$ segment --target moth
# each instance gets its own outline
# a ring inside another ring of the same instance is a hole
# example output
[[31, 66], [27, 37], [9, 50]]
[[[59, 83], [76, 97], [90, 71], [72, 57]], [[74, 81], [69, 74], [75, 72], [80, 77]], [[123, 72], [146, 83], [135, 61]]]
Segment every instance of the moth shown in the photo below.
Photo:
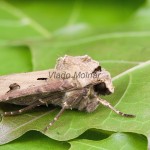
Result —
[[16, 111], [4, 112], [0, 115], [4, 116], [17, 115], [28, 111], [38, 106], [43, 105], [48, 105], [50, 104], [61, 107], [61, 110], [43, 131], [46, 132], [54, 123], [61, 115], [66, 109], [76, 109], [82, 111], [93, 112], [101, 104], [109, 108], [119, 115], [126, 117], [136, 117], [131, 114], [126, 114], [120, 111], [115, 109], [109, 102], [105, 100], [100, 97], [102, 95], [108, 95], [114, 92], [114, 89], [110, 73], [100, 66], [99, 62], [92, 59], [88, 55], [82, 56], [70, 56], [64, 55], [66, 56], [58, 58], [55, 68], [50, 70], [39, 71], [26, 73], [22, 73], [2, 76], [0, 78], [0, 103], [7, 103], [19, 105], [24, 105], [24, 108]]

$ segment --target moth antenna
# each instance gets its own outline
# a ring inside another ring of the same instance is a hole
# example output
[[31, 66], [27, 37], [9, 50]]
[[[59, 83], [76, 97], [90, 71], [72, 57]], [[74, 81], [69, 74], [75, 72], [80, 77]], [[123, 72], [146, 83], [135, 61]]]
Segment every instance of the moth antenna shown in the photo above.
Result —
[[45, 127], [43, 131], [44, 133], [57, 121], [64, 111], [65, 111], [66, 107], [64, 106], [54, 118], [49, 124], [46, 128]]
[[122, 112], [121, 112], [113, 107], [110, 103], [105, 100], [102, 99], [97, 97], [97, 101], [103, 105], [109, 108], [115, 112], [115, 113], [124, 117], [131, 117], [131, 118], [136, 116], [131, 114], [126, 114]]

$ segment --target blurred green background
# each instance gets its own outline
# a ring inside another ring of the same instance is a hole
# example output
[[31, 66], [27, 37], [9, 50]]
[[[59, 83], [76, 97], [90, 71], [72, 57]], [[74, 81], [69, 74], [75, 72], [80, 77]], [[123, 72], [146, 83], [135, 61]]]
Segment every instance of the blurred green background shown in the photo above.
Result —
[[[96, 0], [92, 1], [88, 0], [32, 0], [28, 1], [10, 0], [0, 0], [0, 75], [15, 73], [32, 71], [53, 68], [57, 58], [66, 54], [69, 55], [84, 55], [86, 54], [99, 61], [102, 66], [111, 72], [112, 78], [150, 59], [150, 0]], [[58, 141], [52, 136], [55, 140], [50, 139], [40, 133], [31, 131], [20, 138], [12, 142], [0, 147], [0, 150], [21, 148], [22, 149], [42, 150], [45, 149], [69, 149], [73, 150], [78, 148], [81, 149], [115, 149], [142, 150], [147, 149], [147, 140], [145, 136], [139, 134], [119, 133], [108, 132], [103, 130], [88, 129], [83, 135], [79, 136], [83, 131], [79, 133], [77, 141], [61, 142]], [[118, 97], [120, 98], [122, 93], [126, 90], [128, 80], [126, 77], [123, 81], [119, 81], [116, 85], [122, 84], [122, 90], [120, 97], [119, 96], [110, 97], [110, 99]], [[149, 135], [148, 131], [143, 131], [144, 135]], [[142, 133], [138, 128], [135, 133]], [[118, 143], [118, 145], [114, 145], [113, 143]], [[1, 132], [0, 136], [5, 133]], [[91, 140], [89, 141], [83, 140], [83, 139]], [[19, 135], [12, 139], [19, 137]], [[117, 100], [113, 103], [116, 104]], [[25, 132], [21, 132], [22, 135]], [[0, 137], [1, 140], [4, 137]], [[26, 148], [23, 146], [26, 144]], [[72, 146], [70, 149], [70, 143]]]
[[[149, 11], [149, 2], [142, 0], [108, 0], [82, 1], [78, 0], [62, 1], [61, 0], [51, 1], [46, 0], [42, 1], [38, 0], [24, 1], [15, 0], [5, 1], [0, 0], [0, 5], [0, 58], [0, 66], [1, 74], [29, 71], [49, 68], [54, 66], [56, 58], [57, 58], [65, 54], [78, 55], [89, 54], [95, 59], [103, 61], [112, 60], [118, 60], [135, 61], [142, 61], [148, 59], [147, 50], [145, 45], [149, 44], [146, 38], [147, 38], [150, 26]], [[126, 51], [130, 51], [135, 56], [137, 52], [141, 53], [140, 51], [144, 52], [145, 54], [142, 59], [137, 56], [133, 58], [130, 53], [128, 55]], [[120, 49], [120, 45], [124, 45]], [[135, 38], [140, 36], [142, 38]]]

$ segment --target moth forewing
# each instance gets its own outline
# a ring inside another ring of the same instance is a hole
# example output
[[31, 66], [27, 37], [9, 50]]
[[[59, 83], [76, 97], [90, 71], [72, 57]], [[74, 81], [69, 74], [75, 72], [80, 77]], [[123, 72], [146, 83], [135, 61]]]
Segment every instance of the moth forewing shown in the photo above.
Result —
[[0, 76], [0, 95], [4, 95], [9, 90], [9, 86], [14, 83], [16, 83], [21, 86], [19, 87], [23, 90], [24, 89], [26, 89], [30, 87], [39, 86], [44, 83], [46, 82], [41, 80], [37, 81], [37, 78], [39, 78], [43, 77], [48, 78], [48, 72], [50, 71], [54, 71], [52, 70], [44, 70], [42, 71], [38, 71], [25, 73], [21, 73], [9, 75]]
[[[59, 79], [54, 79], [54, 78], [48, 79], [49, 78], [49, 72], [54, 72], [54, 70], [46, 70], [42, 71], [32, 72], [26, 73], [14, 74], [12, 75], [0, 76], [0, 102], [10, 103], [20, 105], [29, 105], [38, 100], [39, 99], [41, 99], [50, 95], [55, 95], [53, 94], [60, 91], [62, 92], [66, 91], [66, 90], [74, 88], [75, 85], [70, 82], [69, 80]], [[15, 84], [15, 85], [19, 85], [17, 89], [9, 88]], [[42, 78], [46, 78], [49, 80], [38, 80]]]

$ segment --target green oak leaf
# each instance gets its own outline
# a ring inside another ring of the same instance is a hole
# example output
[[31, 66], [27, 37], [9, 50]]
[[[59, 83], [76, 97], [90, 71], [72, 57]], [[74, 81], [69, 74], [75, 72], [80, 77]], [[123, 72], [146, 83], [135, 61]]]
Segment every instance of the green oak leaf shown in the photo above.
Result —
[[[133, 132], [142, 134], [149, 138], [150, 115], [149, 102], [149, 70], [150, 64], [149, 60], [150, 56], [149, 42], [150, 38], [150, 11], [150, 1], [145, 2], [141, 0], [135, 2], [127, 1], [123, 4], [122, 1], [117, 0], [105, 2], [99, 1], [94, 2], [74, 1], [67, 2], [55, 1], [40, 1], [20, 2], [16, 0], [6, 1], [0, 0], [0, 62], [0, 73], [4, 74], [52, 68], [57, 58], [65, 54], [72, 55], [83, 55], [87, 54], [100, 62], [102, 66], [111, 72], [116, 89], [114, 94], [104, 98], [111, 102], [116, 108], [124, 112], [136, 114], [136, 118], [132, 119], [120, 117], [115, 114], [108, 109], [101, 106], [94, 112], [90, 114], [83, 112], [79, 112], [75, 110], [67, 110], [60, 119], [45, 135], [53, 139], [61, 141], [69, 140], [79, 136], [88, 129], [95, 128], [109, 131], [122, 132]], [[18, 116], [3, 118], [0, 125], [0, 144], [7, 143], [19, 137], [23, 134], [30, 130], [36, 130], [41, 131], [52, 119], [58, 112], [59, 108], [52, 109], [42, 107], [34, 111]], [[19, 107], [5, 105], [0, 110], [8, 110]], [[138, 9], [142, 4], [143, 6]]]
[[83, 139], [79, 140], [76, 140], [69, 142], [71, 144], [71, 148], [68, 150], [74, 150], [78, 149], [83, 150], [87, 149], [88, 150], [114, 150], [118, 149], [125, 150], [146, 150], [147, 148], [147, 143], [144, 137], [143, 137], [139, 135], [120, 133], [116, 133], [114, 134], [113, 134], [109, 137], [103, 140], [97, 141]]
[[38, 132], [32, 131], [33, 132], [29, 132], [24, 135], [18, 139], [17, 139], [13, 141], [8, 144], [7, 144], [0, 146], [0, 149], [3, 150], [22, 149], [20, 150], [32, 150], [30, 149], [35, 150], [47, 149], [64, 150], [68, 150], [70, 146], [69, 143], [65, 142], [61, 142], [53, 140], [45, 136]]

